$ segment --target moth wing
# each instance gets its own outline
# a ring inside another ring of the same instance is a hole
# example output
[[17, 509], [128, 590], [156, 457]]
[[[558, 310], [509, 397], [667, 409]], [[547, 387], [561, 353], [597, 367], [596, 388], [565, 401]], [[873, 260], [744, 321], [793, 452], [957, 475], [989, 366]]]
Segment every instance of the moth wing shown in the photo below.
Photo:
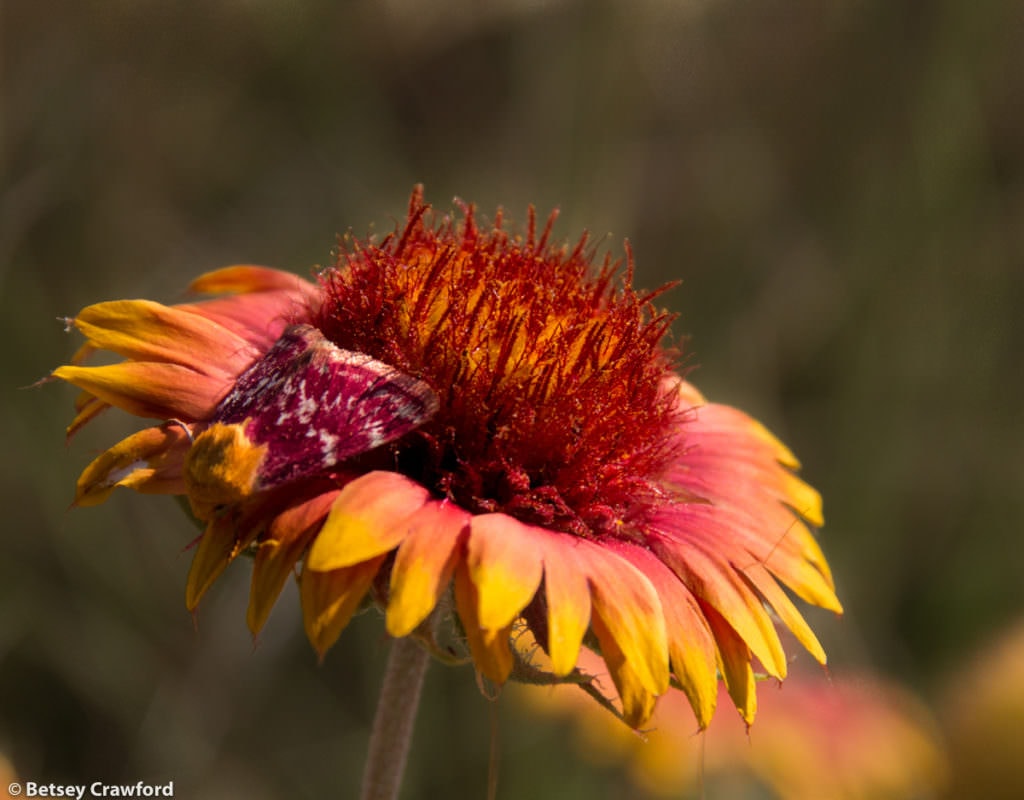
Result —
[[428, 384], [370, 356], [338, 348], [311, 325], [298, 325], [288, 328], [277, 343], [239, 378], [234, 388], [219, 405], [212, 421], [228, 424], [244, 424], [246, 436], [256, 445], [267, 446], [258, 474], [260, 487], [269, 488], [330, 470], [339, 463], [393, 441], [421, 426], [437, 412], [438, 399]]

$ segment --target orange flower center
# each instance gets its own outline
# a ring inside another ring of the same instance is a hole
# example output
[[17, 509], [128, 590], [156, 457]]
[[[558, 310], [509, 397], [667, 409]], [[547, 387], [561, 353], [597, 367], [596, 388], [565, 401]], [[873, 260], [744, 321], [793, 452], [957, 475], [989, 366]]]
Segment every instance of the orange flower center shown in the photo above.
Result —
[[321, 276], [327, 296], [316, 325], [339, 347], [369, 354], [429, 383], [440, 399], [440, 411], [431, 422], [404, 440], [397, 453], [398, 469], [474, 513], [501, 511], [531, 523], [585, 535], [627, 532], [636, 514], [664, 497], [657, 478], [679, 439], [670, 434], [680, 421], [670, 382], [675, 358], [661, 343], [673, 318], [650, 305], [657, 293], [641, 296], [630, 287], [632, 264], [622, 282], [608, 257], [596, 270], [585, 238], [572, 250], [548, 242], [554, 214], [538, 239], [532, 210], [525, 238], [505, 233], [499, 216], [491, 230], [479, 230], [469, 207], [461, 223], [446, 219], [432, 226], [420, 196], [415, 195], [406, 229], [378, 244], [353, 242]]

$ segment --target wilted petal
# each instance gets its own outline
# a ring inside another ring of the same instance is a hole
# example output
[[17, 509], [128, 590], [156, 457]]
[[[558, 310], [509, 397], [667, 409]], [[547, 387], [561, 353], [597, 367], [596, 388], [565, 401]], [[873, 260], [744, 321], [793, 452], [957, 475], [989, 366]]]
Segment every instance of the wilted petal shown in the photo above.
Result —
[[97, 505], [105, 501], [116, 486], [131, 488], [143, 493], [164, 494], [183, 494], [185, 490], [182, 474], [182, 464], [191, 442], [188, 433], [181, 425], [168, 424], [145, 429], [126, 438], [94, 460], [79, 476], [74, 504], [80, 506]]
[[261, 504], [257, 503], [245, 509], [231, 509], [210, 521], [199, 540], [187, 580], [186, 591], [186, 606], [191, 612], [196, 609], [202, 597], [216, 579], [233, 560], [258, 537], [266, 525], [267, 513]]

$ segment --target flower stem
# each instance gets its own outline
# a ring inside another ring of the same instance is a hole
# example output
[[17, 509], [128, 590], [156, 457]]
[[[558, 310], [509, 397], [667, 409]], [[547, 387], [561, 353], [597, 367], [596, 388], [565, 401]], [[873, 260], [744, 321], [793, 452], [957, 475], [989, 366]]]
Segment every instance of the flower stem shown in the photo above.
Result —
[[368, 755], [363, 774], [361, 800], [396, 800], [402, 781], [424, 678], [430, 655], [411, 636], [394, 639], [390, 652], [371, 734]]

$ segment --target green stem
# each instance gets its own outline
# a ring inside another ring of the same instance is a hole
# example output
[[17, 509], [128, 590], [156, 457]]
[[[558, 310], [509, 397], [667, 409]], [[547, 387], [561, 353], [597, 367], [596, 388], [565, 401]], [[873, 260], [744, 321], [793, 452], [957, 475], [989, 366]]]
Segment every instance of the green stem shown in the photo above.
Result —
[[411, 637], [394, 639], [389, 656], [369, 744], [369, 751], [363, 774], [361, 800], [397, 800], [405, 767], [424, 678], [430, 655]]

